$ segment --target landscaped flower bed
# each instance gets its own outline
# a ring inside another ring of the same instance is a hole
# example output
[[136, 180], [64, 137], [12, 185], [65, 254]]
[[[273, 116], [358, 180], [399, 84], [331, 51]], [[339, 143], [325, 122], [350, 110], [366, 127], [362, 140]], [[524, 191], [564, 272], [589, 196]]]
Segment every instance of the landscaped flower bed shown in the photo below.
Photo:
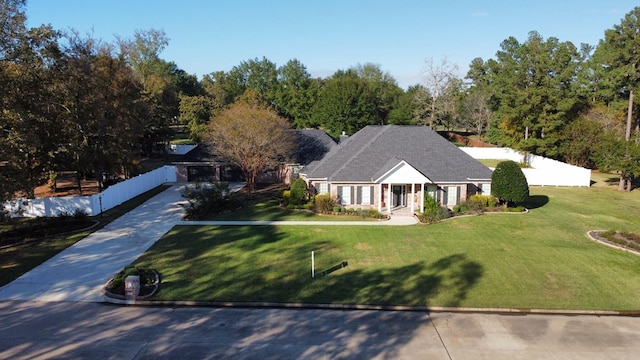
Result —
[[128, 275], [136, 275], [140, 277], [140, 290], [137, 299], [144, 299], [152, 296], [159, 290], [160, 278], [158, 272], [153, 269], [144, 269], [129, 265], [113, 277], [104, 287], [104, 292], [106, 296], [116, 299], [125, 299], [125, 280]]
[[623, 248], [632, 250], [640, 253], [640, 236], [634, 233], [626, 232], [621, 232], [610, 230], [606, 231], [594, 231], [590, 233], [593, 237], [600, 241], [615, 245]]

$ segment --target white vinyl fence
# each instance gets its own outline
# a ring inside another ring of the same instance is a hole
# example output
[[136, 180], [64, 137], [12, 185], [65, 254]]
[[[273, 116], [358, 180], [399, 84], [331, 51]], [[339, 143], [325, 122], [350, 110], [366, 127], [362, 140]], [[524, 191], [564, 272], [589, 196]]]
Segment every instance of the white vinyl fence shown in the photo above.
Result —
[[101, 193], [89, 196], [59, 197], [32, 199], [18, 199], [4, 204], [4, 208], [13, 216], [36, 217], [51, 217], [66, 213], [71, 214], [77, 211], [82, 211], [91, 216], [97, 215], [160, 185], [165, 183], [177, 181], [175, 166], [165, 166], [130, 179], [120, 182], [109, 187]]
[[[568, 186], [589, 187], [591, 184], [591, 170], [571, 165], [551, 159], [535, 155], [527, 155], [530, 168], [523, 168], [522, 170], [526, 178], [529, 185], [548, 186]], [[466, 147], [459, 148], [476, 159], [485, 159], [508, 160], [519, 162], [524, 162], [524, 155], [510, 148], [488, 148]]]

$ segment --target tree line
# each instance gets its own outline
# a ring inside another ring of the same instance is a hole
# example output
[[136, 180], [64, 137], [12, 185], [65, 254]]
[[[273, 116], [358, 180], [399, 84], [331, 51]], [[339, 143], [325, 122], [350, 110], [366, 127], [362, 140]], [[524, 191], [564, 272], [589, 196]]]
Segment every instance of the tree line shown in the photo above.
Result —
[[0, 203], [19, 194], [32, 199], [35, 187], [41, 184], [48, 173], [62, 170], [77, 172], [79, 191], [81, 177], [91, 175], [98, 179], [99, 187], [103, 187], [103, 180], [114, 174], [129, 176], [137, 172], [139, 159], [163, 149], [171, 135], [170, 124], [178, 119], [180, 95], [196, 95], [195, 90], [199, 85], [196, 77], [187, 74], [174, 63], [162, 60], [157, 56], [169, 42], [164, 32], [155, 30], [137, 31], [131, 39], [120, 38], [112, 44], [72, 31], [65, 32], [53, 29], [49, 24], [27, 29], [24, 11], [25, 0], [4, 0], [0, 4], [0, 101], [2, 108], [0, 115]]
[[633, 95], [638, 85], [637, 50], [640, 46], [640, 8], [633, 9], [617, 24], [605, 31], [603, 39], [595, 46], [583, 44], [579, 47], [552, 37], [546, 39], [532, 31], [523, 43], [512, 37], [503, 41], [494, 58], [473, 60], [465, 77], [458, 76], [456, 65], [445, 60], [426, 60], [423, 81], [406, 89], [399, 87], [395, 79], [377, 64], [365, 63], [341, 70], [326, 78], [313, 78], [299, 59], [293, 59], [280, 66], [264, 57], [246, 60], [227, 71], [215, 71], [199, 79], [159, 56], [170, 40], [162, 30], [136, 31], [131, 38], [118, 38], [115, 43], [106, 43], [89, 35], [60, 31], [46, 25], [35, 28], [26, 28], [25, 0], [5, 0], [0, 5], [0, 78], [2, 110], [0, 117], [0, 200], [10, 199], [18, 192], [30, 197], [49, 171], [74, 170], [80, 175], [91, 174], [101, 181], [104, 174], [135, 174], [140, 158], [162, 151], [172, 136], [171, 124], [185, 124], [195, 142], [204, 141], [211, 124], [233, 106], [252, 98], [250, 103], [273, 111], [294, 128], [320, 128], [337, 137], [343, 132], [350, 135], [370, 124], [421, 124], [437, 129], [466, 130], [489, 142], [587, 167], [619, 171], [621, 188], [630, 189], [633, 180], [640, 175], [640, 152], [637, 115]]
[[546, 39], [533, 30], [523, 43], [512, 37], [503, 40], [493, 59], [473, 59], [465, 78], [457, 76], [457, 66], [445, 60], [426, 59], [421, 83], [402, 89], [391, 75], [372, 63], [359, 64], [346, 70], [339, 70], [328, 78], [312, 78], [302, 63], [294, 59], [279, 67], [265, 58], [244, 61], [227, 72], [219, 71], [205, 76], [201, 81], [202, 93], [197, 96], [182, 96], [180, 104], [180, 120], [189, 126], [194, 140], [199, 140], [208, 123], [215, 120], [216, 114], [233, 103], [247, 90], [257, 92], [267, 106], [289, 121], [294, 128], [320, 128], [337, 137], [343, 132], [350, 135], [369, 124], [419, 124], [445, 130], [466, 130], [495, 145], [509, 147], [585, 167], [618, 172], [620, 176], [620, 190], [630, 190], [633, 182], [640, 174], [640, 129], [633, 95], [639, 84], [640, 7], [635, 7], [617, 24], [604, 32], [604, 37], [597, 45], [581, 44], [579, 48], [570, 42], [551, 37]]

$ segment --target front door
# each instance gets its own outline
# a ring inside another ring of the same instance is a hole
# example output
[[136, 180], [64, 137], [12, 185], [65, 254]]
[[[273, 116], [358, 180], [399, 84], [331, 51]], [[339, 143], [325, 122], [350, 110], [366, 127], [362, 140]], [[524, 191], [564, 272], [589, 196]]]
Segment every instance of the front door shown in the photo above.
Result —
[[406, 206], [406, 187], [402, 185], [393, 185], [392, 187], [393, 199], [393, 207], [401, 207]]

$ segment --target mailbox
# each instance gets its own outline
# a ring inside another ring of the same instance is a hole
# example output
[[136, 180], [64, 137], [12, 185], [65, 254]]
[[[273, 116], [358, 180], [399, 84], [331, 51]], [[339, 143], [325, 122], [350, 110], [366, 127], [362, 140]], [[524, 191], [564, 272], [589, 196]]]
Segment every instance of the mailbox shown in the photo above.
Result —
[[132, 275], [130, 275], [125, 278], [124, 284], [125, 286], [125, 295], [126, 299], [137, 299], [135, 298], [139, 295], [140, 287], [140, 276]]

